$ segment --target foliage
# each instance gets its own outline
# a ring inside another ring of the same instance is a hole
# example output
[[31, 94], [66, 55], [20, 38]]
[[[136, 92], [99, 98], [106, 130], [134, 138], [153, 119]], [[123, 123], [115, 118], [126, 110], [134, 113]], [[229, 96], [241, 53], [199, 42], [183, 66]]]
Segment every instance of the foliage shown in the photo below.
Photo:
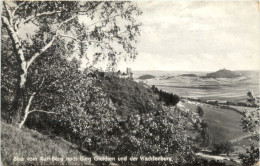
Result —
[[239, 154], [239, 157], [241, 161], [244, 166], [251, 166], [258, 162], [259, 160], [259, 150], [258, 145], [256, 145], [252, 143], [251, 143], [250, 147], [246, 148], [246, 152], [241, 154]]
[[213, 151], [211, 151], [215, 154], [219, 154], [224, 153], [228, 155], [230, 155], [228, 154], [234, 150], [232, 145], [231, 142], [227, 141], [223, 142], [221, 142], [213, 144]]
[[[135, 47], [136, 37], [139, 33], [139, 24], [136, 19], [142, 12], [131, 2], [118, 2], [88, 1], [84, 2], [76, 1], [34, 1], [15, 1], [11, 2], [3, 2], [3, 10], [2, 19], [4, 31], [8, 34], [6, 40], [11, 44], [6, 45], [6, 58], [11, 55], [16, 58], [9, 59], [18, 68], [8, 70], [6, 76], [16, 73], [15, 77], [11, 79], [4, 77], [3, 81], [5, 85], [16, 83], [13, 97], [6, 97], [7, 104], [4, 108], [17, 111], [19, 120], [29, 127], [61, 136], [70, 141], [75, 143], [81, 148], [95, 151], [100, 154], [111, 156], [119, 156], [123, 155], [132, 156], [148, 155], [163, 156], [169, 156], [173, 158], [173, 163], [184, 164], [194, 161], [193, 141], [185, 133], [186, 125], [190, 119], [185, 117], [181, 118], [172, 109], [157, 100], [164, 101], [166, 105], [176, 105], [180, 99], [176, 96], [160, 91], [157, 96], [151, 89], [145, 87], [128, 79], [121, 79], [113, 77], [102, 77], [98, 74], [90, 73], [91, 67], [100, 61], [108, 61], [110, 67], [115, 65], [120, 57], [134, 59], [137, 54]], [[77, 58], [84, 58], [88, 60], [90, 68], [83, 71], [79, 71], [80, 64]], [[18, 31], [31, 26], [35, 29], [21, 35]], [[19, 111], [15, 110], [12, 106], [18, 107]], [[95, 53], [90, 53], [92, 47]], [[76, 59], [72, 56], [76, 54]], [[9, 104], [10, 100], [14, 101]]]
[[[139, 34], [139, 29], [140, 23], [135, 19], [142, 13], [136, 5], [131, 2], [127, 2], [79, 1], [4, 1], [1, 18], [3, 23], [2, 32], [5, 32], [9, 44], [4, 48], [11, 51], [7, 54], [15, 60], [15, 67], [13, 67], [13, 71], [16, 75], [13, 82], [15, 86], [11, 104], [9, 104], [10, 100], [4, 103], [4, 107], [9, 110], [9, 116], [17, 123], [22, 126], [30, 112], [31, 103], [41, 87], [33, 92], [28, 91], [30, 88], [27, 83], [32, 77], [32, 71], [42, 70], [35, 65], [40, 58], [47, 55], [52, 60], [56, 61], [59, 59], [53, 59], [52, 54], [59, 49], [60, 56], [64, 55], [68, 58], [75, 56], [79, 58], [83, 58], [87, 60], [87, 66], [91, 67], [101, 61], [107, 62], [108, 67], [114, 67], [120, 58], [128, 59], [126, 58], [134, 59], [137, 54], [135, 46], [136, 38]], [[41, 80], [28, 84], [42, 85]], [[33, 31], [25, 31], [29, 26]], [[62, 47], [58, 46], [62, 43]], [[6, 82], [11, 81], [5, 79]]]
[[[15, 1], [11, 5], [6, 2], [4, 3], [2, 20], [6, 18], [13, 23], [12, 27], [15, 32], [28, 26], [33, 26], [35, 31], [27, 31], [20, 39], [23, 46], [25, 55], [28, 59], [42, 48], [48, 44], [52, 44], [55, 45], [55, 43], [48, 43], [54, 39], [58, 42], [62, 39], [66, 38], [66, 42], [63, 48], [76, 52], [80, 55], [88, 56], [86, 49], [90, 49], [92, 47], [101, 48], [105, 52], [96, 51], [94, 55], [96, 61], [100, 60], [103, 56], [108, 56], [111, 60], [125, 51], [126, 54], [130, 54], [133, 59], [136, 54], [134, 43], [139, 32], [140, 23], [136, 22], [136, 16], [138, 16], [142, 13], [136, 5], [130, 2], [103, 2], [87, 1], [83, 2], [73, 1], [62, 1], [58, 2], [54, 1], [39, 2], [25, 1]], [[116, 50], [112, 45], [115, 42], [124, 49], [121, 50]], [[10, 17], [8, 12], [14, 12]], [[9, 30], [6, 24], [4, 21], [4, 26]], [[11, 39], [13, 37], [9, 34]]]
[[[200, 104], [204, 111], [203, 121], [207, 123], [210, 133], [211, 133], [212, 143], [210, 146], [210, 148], [212, 147], [213, 143], [222, 142], [220, 141], [234, 140], [239, 137], [247, 134], [241, 130], [241, 122], [242, 114], [239, 113], [228, 108], [217, 107], [213, 107], [206, 104]], [[191, 110], [196, 110], [198, 106], [192, 103], [185, 103], [185, 106]], [[249, 108], [250, 110], [253, 108]]]
[[[202, 120], [195, 123], [194, 124], [194, 125], [197, 130], [199, 134], [196, 139], [199, 142], [200, 146], [200, 147], [205, 148], [209, 147], [210, 143], [211, 145], [212, 139], [211, 133], [208, 127], [208, 124]], [[198, 116], [202, 119], [204, 114], [203, 108], [200, 106], [197, 107], [197, 112]]]
[[254, 141], [259, 142], [259, 131], [256, 130], [259, 130], [260, 119], [259, 114], [259, 101], [254, 97], [253, 92], [249, 90], [247, 94], [248, 98], [248, 102], [258, 106], [252, 111], [245, 110], [243, 113], [243, 117], [241, 123], [242, 128], [244, 132], [247, 132], [252, 134], [252, 136], [250, 140], [250, 147], [245, 147], [246, 153], [238, 155], [241, 161], [244, 166], [249, 165], [251, 166], [252, 165], [259, 161], [259, 148], [258, 144], [255, 144]]
[[153, 92], [159, 95], [159, 99], [160, 101], [164, 101], [166, 105], [171, 105], [173, 106], [177, 104], [180, 100], [180, 98], [175, 94], [169, 93], [158, 89], [158, 88], [154, 86], [152, 86], [151, 90], [152, 88]]
[[[54, 82], [47, 83], [48, 78], [46, 78], [46, 86], [42, 86], [42, 91], [37, 96], [32, 107], [38, 110], [45, 109], [48, 105], [48, 111], [58, 113], [51, 116], [43, 116], [41, 112], [32, 114], [26, 124], [29, 128], [43, 128], [58, 135], [62, 136], [68, 140], [75, 143], [83, 149], [87, 149], [91, 151], [95, 151], [99, 154], [110, 156], [138, 156], [142, 155], [169, 156], [173, 158], [173, 163], [185, 164], [194, 161], [194, 149], [193, 140], [185, 134], [185, 129], [187, 124], [190, 119], [184, 116], [181, 121], [174, 111], [158, 102], [158, 96], [152, 92], [149, 88], [145, 88], [141, 83], [137, 83], [130, 79], [121, 79], [117, 77], [100, 77], [98, 73], [79, 72], [75, 69], [77, 65], [76, 61], [66, 64], [64, 60], [63, 64], [69, 68], [52, 73], [49, 78], [55, 77]], [[55, 104], [51, 104], [54, 99]]]
[[112, 101], [117, 109], [118, 110], [118, 114], [122, 115], [136, 113], [148, 113], [154, 110], [156, 106], [154, 105], [158, 102], [156, 102], [156, 95], [152, 93], [152, 91], [143, 87], [143, 84], [139, 83], [136, 82], [130, 79], [121, 79], [117, 77], [112, 76], [108, 76], [108, 77], [101, 78], [99, 85], [107, 95]]
[[211, 145], [212, 139], [211, 133], [208, 127], [207, 123], [202, 120], [199, 125], [199, 127], [196, 127], [198, 131], [199, 134], [197, 138], [198, 143], [199, 141], [200, 147], [205, 148], [209, 147], [210, 143]]
[[202, 107], [200, 106], [197, 107], [197, 112], [200, 117], [203, 118], [204, 112]]
[[9, 112], [11, 102], [15, 93], [16, 86], [17, 72], [16, 73], [17, 67], [17, 63], [16, 59], [13, 55], [12, 49], [10, 47], [11, 43], [12, 44], [10, 40], [8, 40], [7, 32], [6, 30], [2, 28], [1, 35], [1, 83], [1, 117], [5, 119], [8, 119], [10, 115]]

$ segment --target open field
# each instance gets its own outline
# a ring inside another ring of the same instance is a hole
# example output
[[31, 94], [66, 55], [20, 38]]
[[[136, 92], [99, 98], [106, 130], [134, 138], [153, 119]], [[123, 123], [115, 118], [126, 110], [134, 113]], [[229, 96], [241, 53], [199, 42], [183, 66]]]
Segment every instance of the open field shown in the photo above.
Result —
[[[150, 74], [156, 77], [152, 79], [148, 79], [144, 81], [149, 85], [154, 85], [163, 90], [169, 92], [176, 94], [182, 97], [196, 98], [206, 100], [214, 100], [245, 101], [247, 97], [246, 94], [249, 88], [255, 92], [255, 96], [259, 94], [259, 73], [256, 71], [239, 71], [243, 75], [238, 78], [201, 78], [200, 76], [206, 75], [206, 72], [183, 72], [149, 71], [143, 72], [135, 72], [135, 78], [143, 74]], [[179, 76], [183, 74], [189, 74], [196, 74], [198, 77], [193, 77]]]
[[[245, 136], [249, 133], [244, 133], [240, 125], [240, 121], [242, 117], [242, 115], [232, 110], [226, 109], [221, 108], [207, 104], [197, 104], [199, 105], [203, 108], [204, 114], [203, 118], [204, 120], [208, 125], [212, 135], [212, 144], [215, 143], [223, 141], [227, 141], [238, 138], [244, 136]], [[184, 106], [193, 111], [196, 111], [197, 107], [195, 104], [186, 102], [185, 104], [184, 102]]]
[[[212, 100], [222, 102], [230, 101], [235, 102], [246, 102], [248, 89], [253, 90], [255, 96], [259, 96], [259, 71], [238, 71], [241, 75], [241, 77], [235, 78], [206, 78], [200, 77], [208, 74], [205, 72], [180, 72], [148, 71], [146, 72], [136, 72], [135, 76], [146, 74], [150, 74], [156, 77], [155, 78], [143, 80], [146, 84], [150, 86], [154, 85], [160, 89], [177, 95], [183, 98], [201, 99], [203, 101], [207, 101]], [[199, 104], [203, 108], [204, 112], [203, 119], [208, 125], [211, 135], [212, 141], [207, 150], [212, 150], [213, 144], [218, 142], [229, 141], [233, 144], [234, 147], [233, 160], [238, 160], [238, 153], [245, 153], [244, 144], [247, 148], [249, 145], [250, 134], [243, 132], [241, 125], [242, 112], [246, 109], [250, 111], [255, 108], [240, 106], [235, 106], [231, 105], [228, 108], [207, 104], [185, 100], [186, 101], [183, 105], [192, 111], [196, 111]], [[237, 112], [233, 109], [239, 110]]]

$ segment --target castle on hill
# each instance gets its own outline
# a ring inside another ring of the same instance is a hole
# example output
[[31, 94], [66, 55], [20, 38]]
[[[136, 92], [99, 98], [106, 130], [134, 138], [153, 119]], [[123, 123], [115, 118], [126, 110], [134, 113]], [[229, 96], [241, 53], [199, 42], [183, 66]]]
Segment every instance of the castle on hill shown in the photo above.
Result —
[[127, 66], [126, 71], [127, 72], [121, 72], [119, 69], [117, 72], [111, 71], [113, 72], [101, 72], [104, 73], [104, 76], [116, 76], [120, 78], [129, 78], [133, 79], [133, 74], [131, 68], [128, 68]]
[[127, 66], [126, 70], [126, 74], [124, 71], [122, 74], [120, 70], [118, 70], [117, 75], [118, 77], [123, 78], [133, 78], [133, 74], [131, 68], [128, 68]]

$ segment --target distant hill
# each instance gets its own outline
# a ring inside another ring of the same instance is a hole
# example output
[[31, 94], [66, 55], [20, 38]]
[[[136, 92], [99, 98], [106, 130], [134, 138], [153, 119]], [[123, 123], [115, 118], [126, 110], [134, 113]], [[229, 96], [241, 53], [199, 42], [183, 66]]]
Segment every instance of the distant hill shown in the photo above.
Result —
[[155, 78], [155, 76], [147, 74], [148, 75], [143, 75], [137, 78], [140, 79], [150, 79]]
[[224, 69], [221, 69], [221, 70], [211, 73], [210, 73], [205, 76], [202, 77], [204, 78], [234, 78], [241, 77], [241, 75], [233, 71], [228, 70]]
[[191, 77], [197, 77], [197, 75], [195, 74], [183, 74], [178, 76]]

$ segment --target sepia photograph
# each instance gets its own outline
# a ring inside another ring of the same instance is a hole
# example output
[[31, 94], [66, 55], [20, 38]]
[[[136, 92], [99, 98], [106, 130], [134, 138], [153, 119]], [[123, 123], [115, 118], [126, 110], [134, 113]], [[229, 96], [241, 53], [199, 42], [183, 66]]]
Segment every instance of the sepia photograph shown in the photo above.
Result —
[[1, 5], [1, 161], [1, 166], [259, 166], [259, 130], [260, 120], [259, 113], [260, 99], [259, 94], [260, 40], [260, 17], [259, 1], [254, 0], [242, 1], [188, 1], [182, 0], [160, 1], [118, 1], [60, 0], [38, 1], [2, 0]]

